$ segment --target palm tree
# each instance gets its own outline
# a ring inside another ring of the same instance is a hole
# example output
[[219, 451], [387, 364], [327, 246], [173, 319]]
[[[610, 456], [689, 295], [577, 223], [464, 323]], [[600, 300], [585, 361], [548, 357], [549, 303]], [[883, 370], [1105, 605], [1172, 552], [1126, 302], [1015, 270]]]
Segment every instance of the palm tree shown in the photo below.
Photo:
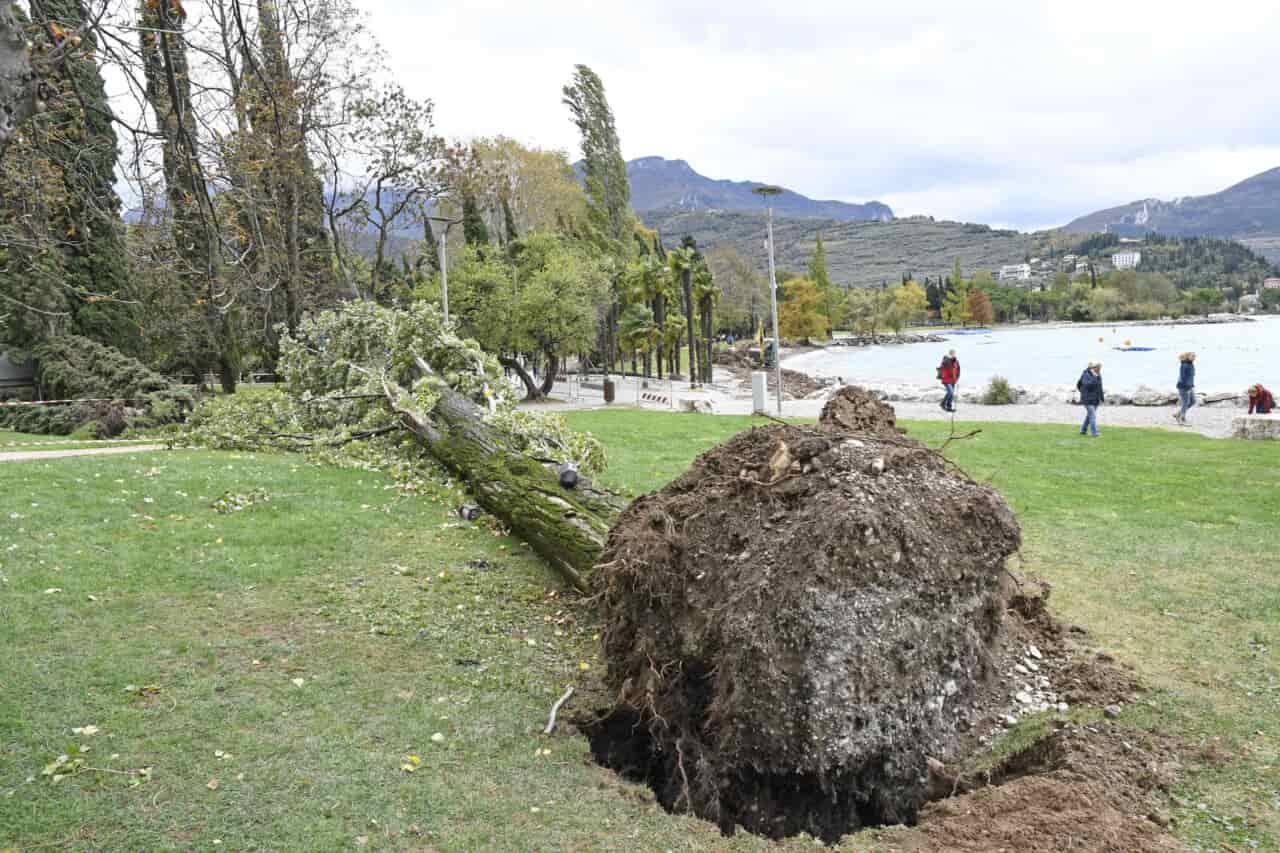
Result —
[[690, 362], [690, 382], [694, 385], [698, 384], [697, 353], [694, 328], [694, 306], [692, 290], [692, 275], [697, 263], [697, 253], [692, 247], [683, 246], [668, 253], [668, 265], [673, 277], [678, 276], [683, 291]]
[[634, 303], [627, 306], [622, 313], [619, 326], [620, 338], [626, 348], [631, 355], [632, 373], [636, 372], [636, 351], [643, 352], [647, 365], [657, 332], [651, 308], [642, 303]]
[[[666, 282], [663, 267], [653, 256], [645, 255], [633, 262], [629, 269], [626, 295], [628, 307], [638, 305], [645, 306], [649, 311], [652, 324], [661, 325], [660, 311]], [[651, 349], [645, 351], [644, 374], [648, 378], [651, 374]], [[659, 378], [661, 378], [661, 352], [659, 348]]]
[[715, 284], [711, 270], [705, 262], [700, 259], [693, 276], [693, 298], [698, 307], [701, 322], [704, 351], [700, 358], [700, 365], [702, 369], [702, 381], [708, 383], [712, 382], [712, 340], [714, 332], [713, 313], [721, 291]]

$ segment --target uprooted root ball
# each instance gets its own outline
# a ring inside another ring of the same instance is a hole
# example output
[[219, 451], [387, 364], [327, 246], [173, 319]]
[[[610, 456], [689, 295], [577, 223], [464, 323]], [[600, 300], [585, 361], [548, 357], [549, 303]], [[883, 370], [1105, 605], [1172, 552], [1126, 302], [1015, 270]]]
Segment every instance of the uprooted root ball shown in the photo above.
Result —
[[700, 456], [686, 474], [659, 492], [634, 502], [614, 526], [595, 576], [603, 600], [608, 683], [616, 703], [588, 732], [598, 761], [651, 784], [665, 808], [702, 815], [730, 833], [737, 826], [774, 838], [805, 831], [828, 840], [866, 825], [914, 821], [927, 792], [927, 758], [948, 756], [977, 719], [980, 687], [989, 678], [1006, 602], [1003, 562], [1020, 544], [1020, 531], [1011, 510], [995, 492], [954, 470], [943, 458], [881, 421], [857, 433], [828, 422], [821, 427], [773, 426], [751, 430]]

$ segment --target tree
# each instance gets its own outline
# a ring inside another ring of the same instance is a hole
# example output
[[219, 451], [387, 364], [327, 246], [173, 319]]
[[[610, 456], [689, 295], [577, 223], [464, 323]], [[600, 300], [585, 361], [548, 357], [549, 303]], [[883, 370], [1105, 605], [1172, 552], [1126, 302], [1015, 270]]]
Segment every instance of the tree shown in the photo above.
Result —
[[984, 325], [994, 320], [994, 310], [990, 300], [981, 288], [973, 287], [969, 291], [966, 297], [965, 310], [968, 319], [980, 325]]
[[484, 246], [488, 244], [490, 239], [489, 231], [481, 215], [474, 195], [468, 192], [463, 195], [463, 214], [462, 219], [464, 242], [470, 246]]
[[719, 331], [732, 333], [740, 337], [754, 334], [759, 319], [768, 312], [768, 286], [764, 277], [730, 245], [720, 243], [706, 252], [706, 261], [721, 291], [718, 309]]
[[924, 288], [917, 282], [909, 280], [906, 284], [894, 290], [895, 305], [897, 313], [908, 322], [919, 322], [923, 319], [928, 306], [928, 297]]
[[[48, 70], [53, 62], [48, 58], [34, 62], [26, 31], [25, 18], [15, 3], [0, 4], [0, 152], [16, 138], [25, 122], [42, 110], [45, 106], [37, 95], [37, 77]], [[72, 49], [72, 44], [64, 47], [59, 44], [58, 49], [64, 54]]]
[[587, 200], [587, 218], [597, 235], [611, 245], [613, 253], [623, 254], [630, 239], [634, 217], [630, 203], [630, 184], [611, 109], [608, 103], [602, 81], [589, 66], [578, 64], [570, 84], [563, 87], [563, 103], [567, 106], [580, 133], [583, 157], [582, 164]]
[[779, 304], [779, 333], [786, 338], [804, 338], [819, 337], [825, 334], [826, 321], [823, 298], [815, 282], [808, 278], [795, 278], [788, 281], [784, 288], [786, 299]]
[[714, 311], [720, 296], [720, 291], [715, 282], [713, 274], [703, 257], [699, 256], [692, 278], [692, 297], [697, 306], [700, 322], [703, 349], [699, 360], [701, 371], [700, 375], [703, 382], [711, 383], [713, 379], [712, 355], [714, 334]]
[[877, 311], [877, 294], [870, 289], [862, 288], [854, 288], [846, 292], [843, 309], [843, 313], [846, 320], [852, 324], [855, 331], [860, 334], [874, 334], [878, 320]]
[[184, 359], [199, 378], [211, 364], [217, 367], [224, 391], [234, 392], [241, 360], [231, 312], [236, 299], [222, 287], [223, 266], [218, 212], [208, 186], [198, 140], [185, 33], [186, 14], [178, 0], [141, 0], [139, 7], [139, 35], [146, 80], [146, 91], [161, 140], [163, 173], [167, 199], [166, 211], [172, 222], [172, 248], [189, 307], [203, 317], [203, 334], [194, 337], [185, 348]]
[[[475, 139], [471, 144], [471, 161], [477, 169], [469, 185], [481, 202], [481, 208], [502, 213], [501, 231], [507, 232], [507, 243], [511, 240], [511, 230], [521, 236], [536, 231], [572, 231], [585, 221], [586, 196], [564, 151], [527, 147], [509, 137], [499, 137]], [[500, 224], [494, 221], [491, 232]], [[509, 218], [512, 228], [506, 226]]]
[[621, 315], [619, 328], [621, 340], [625, 349], [631, 353], [632, 372], [636, 374], [636, 352], [642, 353], [645, 357], [647, 375], [648, 356], [656, 345], [660, 336], [658, 328], [654, 321], [653, 311], [648, 305], [641, 303], [633, 303], [626, 306]]
[[635, 217], [630, 204], [630, 185], [612, 112], [600, 77], [587, 66], [578, 64], [570, 84], [562, 88], [563, 102], [568, 108], [580, 134], [583, 178], [586, 195], [586, 228], [605, 253], [614, 258], [613, 298], [603, 316], [600, 344], [606, 355], [606, 366], [611, 369], [616, 351], [616, 332], [620, 308], [621, 278], [631, 251]]
[[1202, 315], [1206, 315], [1220, 308], [1224, 301], [1222, 293], [1214, 288], [1195, 288], [1184, 293], [1184, 301], [1189, 312]]
[[55, 32], [75, 33], [76, 49], [63, 58], [60, 84], [40, 118], [50, 157], [61, 173], [66, 192], [58, 216], [51, 224], [66, 259], [64, 285], [74, 293], [74, 326], [78, 332], [135, 353], [141, 348], [136, 313], [128, 303], [132, 302], [119, 201], [114, 188], [118, 141], [113, 126], [115, 118], [106, 97], [105, 86], [96, 58], [100, 40], [94, 28], [89, 26], [79, 0], [42, 0], [34, 6], [45, 35], [56, 26]]
[[[413, 99], [397, 86], [361, 92], [344, 105], [336, 121], [319, 133], [319, 147], [323, 154], [327, 181], [335, 190], [326, 195], [325, 212], [337, 267], [345, 282], [345, 288], [359, 298], [387, 301], [383, 279], [388, 248], [396, 232], [417, 225], [424, 233], [423, 262], [435, 271], [438, 267], [438, 246], [427, 215], [429, 206], [443, 194], [445, 160], [449, 153], [442, 139], [434, 133], [434, 107], [431, 102]], [[369, 268], [367, 286], [362, 286], [355, 269], [360, 260], [355, 243], [373, 232], [373, 260]]]
[[421, 301], [399, 311], [366, 301], [349, 303], [341, 312], [327, 311], [302, 323], [296, 336], [286, 335], [282, 342], [281, 369], [293, 400], [327, 399], [327, 418], [350, 412], [354, 422], [383, 430], [404, 427], [473, 494], [478, 503], [521, 538], [580, 591], [589, 589], [590, 574], [622, 503], [583, 478], [567, 489], [556, 474], [559, 462], [572, 462], [585, 448], [570, 433], [535, 415], [515, 412], [495, 360], [470, 341], [460, 340], [434, 307]]
[[827, 337], [831, 334], [839, 317], [839, 309], [842, 295], [830, 280], [822, 234], [819, 229], [816, 239], [814, 254], [809, 266], [809, 278], [815, 285], [822, 298], [822, 311], [827, 320]]
[[972, 283], [958, 278], [952, 280], [952, 288], [945, 297], [941, 313], [944, 320], [949, 323], [959, 323], [964, 327], [972, 318], [969, 312], [968, 296]]
[[683, 300], [687, 332], [687, 344], [689, 349], [690, 367], [689, 375], [691, 383], [697, 384], [699, 373], [697, 366], [697, 347], [695, 339], [694, 322], [695, 307], [692, 289], [692, 279], [694, 270], [698, 262], [698, 256], [694, 247], [689, 245], [683, 245], [668, 253], [668, 264], [673, 277], [679, 280]]
[[[278, 323], [295, 330], [306, 303], [334, 286], [323, 187], [307, 149], [312, 119], [320, 105], [316, 101], [341, 81], [332, 79], [334, 69], [311, 65], [328, 55], [319, 47], [329, 39], [341, 39], [345, 34], [339, 29], [343, 8], [337, 4], [305, 9], [305, 21], [287, 0], [282, 15], [281, 0], [259, 0], [256, 46], [244, 26], [238, 0], [233, 0], [246, 80], [243, 91], [250, 132], [241, 138], [251, 162], [245, 164], [241, 182], [255, 198], [238, 213], [243, 222], [257, 215], [258, 221], [250, 225], [257, 240], [251, 240], [251, 259], [266, 273], [268, 294], [278, 288], [284, 298], [265, 303], [268, 346], [276, 348], [274, 326]], [[383, 260], [380, 256], [374, 266], [374, 285]]]
[[[560, 366], [568, 355], [588, 348], [594, 338], [597, 306], [603, 301], [609, 277], [591, 251], [570, 238], [542, 232], [525, 237], [513, 244], [509, 260], [503, 253], [483, 252], [479, 246], [468, 246], [450, 274], [451, 309], [456, 312], [461, 327], [521, 378], [531, 399], [551, 392]], [[519, 358], [522, 354], [534, 354], [543, 362], [543, 382], [537, 385]]]

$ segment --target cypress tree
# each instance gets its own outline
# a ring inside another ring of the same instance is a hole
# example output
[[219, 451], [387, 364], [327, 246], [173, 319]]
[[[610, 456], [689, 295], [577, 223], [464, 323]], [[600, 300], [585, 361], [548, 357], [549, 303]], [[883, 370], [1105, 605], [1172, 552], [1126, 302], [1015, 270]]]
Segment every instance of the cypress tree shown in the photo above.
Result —
[[[60, 89], [39, 121], [45, 125], [45, 153], [60, 173], [65, 192], [58, 215], [50, 224], [51, 236], [62, 252], [65, 284], [73, 295], [73, 326], [79, 334], [137, 353], [141, 346], [137, 317], [132, 307], [116, 300], [130, 297], [129, 272], [120, 213], [121, 202], [114, 189], [118, 145], [102, 76], [93, 57], [98, 44], [94, 29], [86, 29], [80, 44], [67, 55]], [[39, 7], [43, 22], [66, 32], [75, 32], [85, 24], [80, 0], [45, 0]]]
[[490, 239], [488, 230], [475, 198], [471, 193], [466, 193], [463, 198], [463, 226], [464, 240], [467, 245], [473, 245], [484, 246], [488, 244]]
[[424, 234], [422, 255], [419, 262], [434, 272], [439, 272], [439, 244], [434, 232], [431, 221], [424, 216], [422, 221]]
[[504, 196], [501, 203], [504, 220], [505, 236], [506, 243], [510, 244], [515, 242], [519, 239], [519, 235], [517, 227], [515, 223], [515, 218], [508, 199]]

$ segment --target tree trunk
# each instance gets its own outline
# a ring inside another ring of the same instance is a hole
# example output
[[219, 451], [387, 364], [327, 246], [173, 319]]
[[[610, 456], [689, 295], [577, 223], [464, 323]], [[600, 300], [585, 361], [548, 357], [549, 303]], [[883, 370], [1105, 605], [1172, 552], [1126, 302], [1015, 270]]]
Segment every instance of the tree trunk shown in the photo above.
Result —
[[689, 362], [690, 366], [689, 375], [691, 384], [697, 384], [698, 373], [697, 368], [698, 361], [694, 327], [694, 307], [691, 286], [691, 270], [686, 269], [682, 271], [682, 284], [684, 297], [689, 353]]
[[0, 151], [28, 118], [37, 112], [36, 82], [27, 47], [27, 36], [12, 4], [6, 3], [0, 5]]
[[557, 356], [553, 353], [549, 352], [545, 352], [546, 366], [546, 371], [544, 375], [543, 382], [540, 390], [543, 396], [548, 395], [551, 391], [554, 385], [559, 367]]
[[711, 359], [713, 346], [712, 337], [713, 322], [712, 317], [712, 301], [710, 297], [704, 297], [700, 311], [702, 323], [702, 334], [704, 342], [704, 356], [701, 364], [703, 381], [709, 384], [712, 380], [712, 363]]
[[517, 359], [499, 355], [498, 361], [505, 368], [514, 371], [526, 389], [526, 400], [534, 400], [542, 398], [544, 393]]
[[655, 296], [653, 303], [654, 320], [659, 338], [657, 345], [657, 377], [660, 381], [663, 377], [664, 359], [666, 352], [665, 345], [661, 337], [664, 333], [665, 325], [665, 297], [660, 293]]
[[602, 549], [609, 530], [624, 506], [619, 498], [579, 478], [575, 489], [564, 489], [553, 466], [505, 449], [505, 443], [483, 419], [479, 407], [439, 381], [440, 400], [429, 414], [414, 410], [406, 390], [387, 385], [388, 399], [407, 427], [435, 458], [458, 475], [482, 507], [503, 522], [579, 590], [588, 591], [591, 570]]

